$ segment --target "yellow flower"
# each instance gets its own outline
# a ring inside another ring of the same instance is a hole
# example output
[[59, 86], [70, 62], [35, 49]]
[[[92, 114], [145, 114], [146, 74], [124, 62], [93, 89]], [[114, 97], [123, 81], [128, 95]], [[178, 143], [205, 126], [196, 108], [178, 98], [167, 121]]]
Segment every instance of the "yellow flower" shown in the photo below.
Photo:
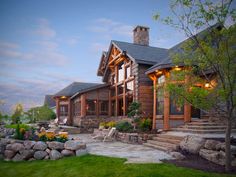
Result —
[[46, 135], [47, 139], [51, 140], [55, 138], [55, 133], [53, 132], [46, 132]]
[[23, 133], [21, 134], [25, 133], [25, 129], [24, 128], [20, 128], [20, 133]]
[[64, 139], [68, 139], [68, 132], [60, 132], [59, 135], [59, 137]]

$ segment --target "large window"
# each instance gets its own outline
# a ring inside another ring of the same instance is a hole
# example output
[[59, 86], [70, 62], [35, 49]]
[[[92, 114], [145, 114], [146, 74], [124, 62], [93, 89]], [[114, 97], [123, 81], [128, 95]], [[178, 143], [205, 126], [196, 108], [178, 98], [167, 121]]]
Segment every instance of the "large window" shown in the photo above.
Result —
[[98, 101], [94, 100], [86, 100], [87, 105], [86, 106], [87, 113], [85, 114], [90, 115], [96, 115], [96, 102]]
[[123, 86], [124, 88], [123, 84], [122, 84], [118, 86], [118, 95], [123, 94]]
[[100, 115], [108, 115], [108, 101], [100, 101]]
[[180, 115], [184, 114], [184, 111], [183, 106], [181, 106], [177, 105], [176, 100], [173, 96], [170, 96], [170, 114], [175, 115]]
[[60, 105], [60, 116], [68, 116], [68, 105]]
[[122, 64], [118, 65], [118, 82], [120, 82], [124, 80], [124, 63], [120, 63]]
[[81, 114], [81, 101], [76, 101], [74, 104], [74, 116], [80, 116]]
[[126, 68], [126, 78], [125, 76], [126, 79], [130, 77], [131, 77], [131, 68], [132, 67], [128, 66]]
[[156, 103], [157, 109], [156, 107], [157, 113], [156, 111], [157, 115], [163, 115], [164, 113], [164, 91], [163, 87], [161, 87], [157, 89], [157, 101], [156, 99], [157, 103], [156, 101], [157, 105]]
[[132, 92], [134, 89], [134, 81], [133, 80], [126, 83], [126, 92]]
[[115, 116], [116, 105], [115, 102], [116, 104], [115, 100], [112, 100], [111, 105], [111, 116]]

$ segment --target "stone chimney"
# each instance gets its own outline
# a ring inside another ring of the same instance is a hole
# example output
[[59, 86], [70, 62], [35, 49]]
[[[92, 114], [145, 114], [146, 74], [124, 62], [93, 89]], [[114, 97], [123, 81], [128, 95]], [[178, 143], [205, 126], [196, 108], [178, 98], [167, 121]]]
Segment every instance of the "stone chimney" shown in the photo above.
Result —
[[133, 31], [133, 40], [134, 44], [144, 45], [148, 46], [149, 44], [149, 27], [141, 26], [136, 26]]

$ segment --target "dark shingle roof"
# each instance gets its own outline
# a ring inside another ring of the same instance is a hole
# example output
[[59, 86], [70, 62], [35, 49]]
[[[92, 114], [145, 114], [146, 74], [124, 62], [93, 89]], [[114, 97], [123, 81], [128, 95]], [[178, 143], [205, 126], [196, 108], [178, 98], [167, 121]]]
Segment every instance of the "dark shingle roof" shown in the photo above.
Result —
[[77, 92], [72, 96], [70, 97], [73, 98], [80, 94], [91, 91], [102, 88], [107, 87], [111, 84], [99, 84], [91, 87], [90, 87], [80, 90]]
[[[146, 71], [146, 74], [148, 74], [156, 70], [160, 69], [169, 68], [174, 66], [171, 55], [177, 53], [181, 53], [185, 51], [182, 49], [183, 45], [187, 43], [192, 38], [187, 38], [187, 39], [179, 43], [168, 50], [168, 54], [165, 59], [157, 63]], [[209, 30], [217, 29], [219, 30], [224, 27], [220, 24], [218, 23], [216, 24], [211, 26], [207, 28], [196, 34], [197, 37], [200, 38], [204, 38], [209, 32]], [[177, 65], [181, 66], [184, 66], [184, 63], [180, 64]]]
[[51, 108], [56, 106], [56, 103], [54, 99], [53, 100], [53, 95], [45, 95], [44, 104], [45, 105], [49, 105], [47, 106]]
[[55, 94], [54, 96], [71, 96], [80, 91], [85, 89], [89, 89], [88, 88], [100, 85], [102, 84], [96, 83], [89, 83], [77, 82], [73, 82], [73, 83], [63, 89]]
[[167, 49], [155, 47], [148, 46], [131, 43], [124, 42], [112, 40], [111, 43], [113, 44], [121, 50], [121, 51], [125, 51], [130, 58], [134, 59], [137, 63], [142, 64], [147, 64], [151, 65], [155, 64], [160, 61], [167, 57], [168, 54]]

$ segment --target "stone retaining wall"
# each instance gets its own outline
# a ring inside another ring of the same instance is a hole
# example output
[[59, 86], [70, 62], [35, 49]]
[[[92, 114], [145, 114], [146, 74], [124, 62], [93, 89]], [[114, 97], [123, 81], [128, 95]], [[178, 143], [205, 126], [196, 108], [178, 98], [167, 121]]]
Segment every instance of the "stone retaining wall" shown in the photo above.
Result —
[[152, 139], [155, 135], [156, 134], [140, 133], [124, 133], [118, 132], [116, 135], [115, 139], [118, 141], [125, 142], [123, 143], [136, 144], [142, 144], [146, 142], [148, 140]]
[[65, 156], [78, 156], [83, 155], [87, 153], [86, 146], [87, 145], [76, 140], [70, 140], [65, 142], [65, 143], [54, 141], [50, 142], [34, 141], [25, 140], [27, 141], [11, 139], [1, 139], [0, 142], [0, 157], [8, 161], [10, 160], [15, 161], [21, 161], [26, 160], [30, 161], [35, 160], [41, 160], [45, 159], [56, 160], [61, 158]]

